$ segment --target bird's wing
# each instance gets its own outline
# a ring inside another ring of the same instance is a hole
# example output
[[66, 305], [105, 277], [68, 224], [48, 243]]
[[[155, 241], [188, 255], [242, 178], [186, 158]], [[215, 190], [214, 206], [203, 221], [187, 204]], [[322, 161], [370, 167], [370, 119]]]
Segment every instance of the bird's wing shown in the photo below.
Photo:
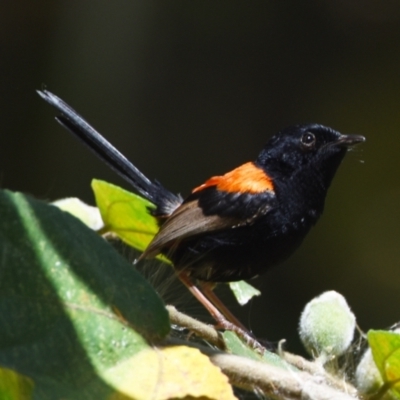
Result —
[[218, 215], [204, 215], [202, 208], [199, 207], [198, 200], [192, 200], [181, 205], [165, 222], [158, 233], [142, 255], [141, 258], [156, 256], [164, 247], [168, 246], [177, 241], [203, 233], [218, 230], [233, 228], [241, 222], [240, 218], [230, 217], [222, 217]]
[[[206, 233], [223, 230], [234, 229], [243, 226], [252, 224], [260, 217], [271, 211], [274, 207], [274, 201], [269, 201], [261, 203], [259, 199], [253, 198], [255, 205], [249, 206], [248, 196], [246, 196], [246, 203], [238, 199], [234, 199], [235, 206], [229, 206], [229, 202], [225, 198], [226, 204], [223, 215], [221, 213], [205, 214], [199, 203], [199, 199], [190, 200], [185, 202], [172, 213], [161, 227], [158, 233], [142, 255], [141, 258], [156, 256], [163, 248], [170, 247], [176, 243], [185, 239]], [[244, 212], [243, 208], [255, 209], [252, 213]], [[218, 204], [222, 203], [219, 200]], [[217, 199], [218, 197], [211, 197]]]
[[264, 215], [276, 206], [275, 192], [271, 178], [260, 168], [253, 163], [249, 162], [221, 176], [212, 177], [202, 185], [194, 189], [192, 193], [166, 220], [153, 240], [140, 258], [155, 256], [164, 248], [169, 247], [184, 239], [205, 233], [235, 228], [254, 223], [259, 217]]

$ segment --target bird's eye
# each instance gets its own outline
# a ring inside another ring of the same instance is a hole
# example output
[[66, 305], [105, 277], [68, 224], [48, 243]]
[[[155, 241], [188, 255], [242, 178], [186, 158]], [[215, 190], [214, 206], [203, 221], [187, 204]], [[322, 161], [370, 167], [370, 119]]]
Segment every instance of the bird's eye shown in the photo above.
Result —
[[316, 142], [316, 138], [314, 134], [309, 132], [306, 132], [301, 138], [301, 142], [303, 146], [307, 148], [313, 148]]

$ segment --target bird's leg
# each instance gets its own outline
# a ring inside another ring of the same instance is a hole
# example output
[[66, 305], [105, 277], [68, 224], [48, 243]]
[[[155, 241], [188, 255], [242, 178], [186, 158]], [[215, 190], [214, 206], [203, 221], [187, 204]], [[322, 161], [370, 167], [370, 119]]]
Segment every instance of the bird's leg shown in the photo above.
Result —
[[[212, 290], [209, 286], [206, 288], [204, 293], [194, 284], [186, 272], [182, 271], [178, 274], [180, 280], [207, 310], [217, 323], [218, 327], [235, 332], [240, 337], [248, 344], [254, 348], [263, 352], [265, 350], [263, 346], [261, 346], [253, 336], [233, 315], [212, 291]], [[207, 298], [211, 291], [211, 299]], [[218, 306], [222, 306], [220, 311]], [[216, 304], [212, 303], [216, 300]], [[226, 316], [223, 312], [227, 312]], [[231, 317], [234, 321], [230, 320]]]
[[[213, 289], [215, 285], [209, 282], [203, 282], [203, 281], [199, 283], [203, 293], [207, 298], [223, 315], [226, 319], [243, 330], [248, 331], [247, 329], [233, 314], [225, 305], [219, 298], [215, 293]], [[250, 336], [252, 333], [248, 332]]]

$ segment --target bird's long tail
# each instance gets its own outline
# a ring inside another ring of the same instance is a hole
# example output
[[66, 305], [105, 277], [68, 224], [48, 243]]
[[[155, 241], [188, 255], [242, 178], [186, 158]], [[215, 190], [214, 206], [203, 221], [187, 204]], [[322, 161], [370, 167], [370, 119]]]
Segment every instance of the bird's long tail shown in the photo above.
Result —
[[55, 118], [60, 124], [80, 140], [93, 152], [112, 169], [128, 182], [144, 197], [156, 205], [155, 215], [170, 215], [182, 202], [182, 198], [166, 189], [157, 181], [151, 181], [122, 154], [73, 109], [61, 99], [47, 90], [36, 91], [45, 101], [56, 108], [61, 114]]

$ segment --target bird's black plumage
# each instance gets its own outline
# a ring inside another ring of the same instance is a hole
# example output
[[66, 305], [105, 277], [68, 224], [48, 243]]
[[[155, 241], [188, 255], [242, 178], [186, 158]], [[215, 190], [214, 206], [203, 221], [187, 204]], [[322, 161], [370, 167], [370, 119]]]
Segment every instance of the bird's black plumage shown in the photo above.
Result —
[[343, 135], [333, 129], [317, 124], [298, 125], [284, 129], [271, 138], [254, 161], [245, 164], [224, 175], [213, 177], [195, 189], [185, 200], [166, 189], [156, 181], [151, 181], [142, 173], [70, 107], [55, 95], [47, 91], [40, 91], [41, 97], [56, 108], [61, 114], [56, 119], [133, 186], [142, 195], [156, 205], [155, 217], [159, 218], [160, 230], [142, 257], [150, 257], [161, 253], [170, 258], [178, 271], [184, 271], [188, 276], [202, 281], [223, 282], [252, 278], [289, 257], [297, 248], [323, 212], [326, 195], [333, 178], [349, 147], [366, 139], [360, 135]]
[[[251, 193], [240, 190], [240, 184], [236, 185], [234, 191], [218, 189], [218, 180], [193, 194], [186, 199], [181, 207], [196, 201], [206, 216], [219, 216], [221, 221], [233, 219], [229, 228], [225, 225], [220, 229], [210, 230], [179, 240], [156, 245], [159, 251], [171, 257], [176, 268], [188, 270], [190, 275], [200, 280], [222, 282], [248, 279], [263, 273], [270, 267], [279, 263], [286, 259], [296, 250], [323, 212], [326, 195], [335, 173], [346, 153], [348, 146], [364, 140], [362, 136], [350, 135], [343, 135], [329, 128], [316, 124], [309, 124], [291, 127], [280, 132], [269, 141], [254, 162], [254, 168], [260, 168], [270, 179], [273, 187]], [[220, 176], [220, 181], [224, 181], [224, 176]], [[164, 232], [161, 226], [160, 236]]]

